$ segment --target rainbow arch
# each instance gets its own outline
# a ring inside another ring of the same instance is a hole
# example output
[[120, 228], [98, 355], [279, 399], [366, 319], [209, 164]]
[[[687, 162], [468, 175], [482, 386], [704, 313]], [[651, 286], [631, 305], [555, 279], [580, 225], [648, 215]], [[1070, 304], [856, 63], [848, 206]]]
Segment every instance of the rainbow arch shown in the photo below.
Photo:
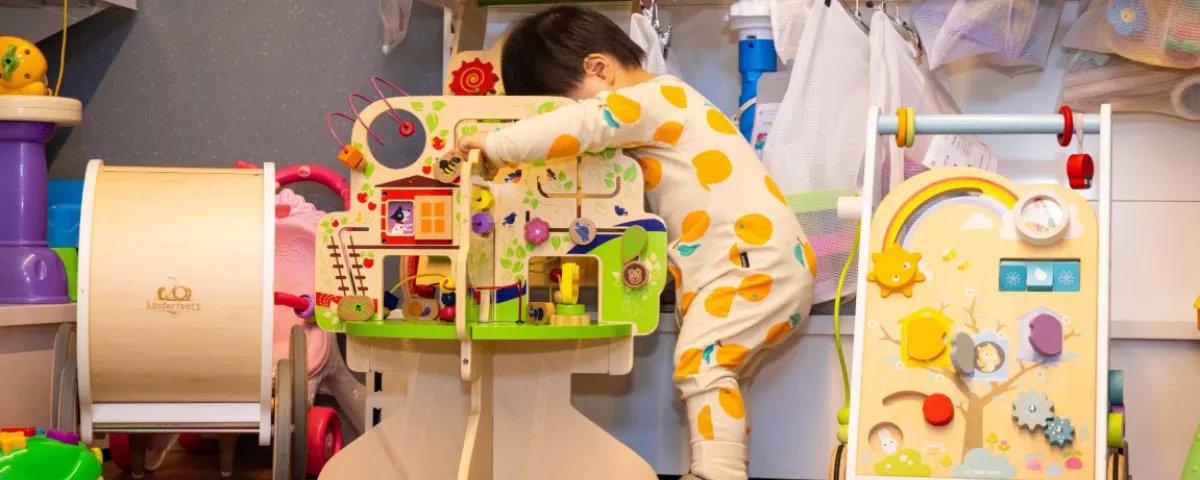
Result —
[[884, 233], [883, 246], [895, 243], [904, 245], [913, 226], [922, 218], [936, 210], [949, 200], [960, 199], [954, 203], [961, 203], [965, 197], [967, 202], [982, 205], [993, 210], [1000, 216], [1014, 207], [1019, 197], [1007, 187], [992, 180], [976, 177], [955, 177], [937, 181], [923, 187], [905, 200], [892, 217]]

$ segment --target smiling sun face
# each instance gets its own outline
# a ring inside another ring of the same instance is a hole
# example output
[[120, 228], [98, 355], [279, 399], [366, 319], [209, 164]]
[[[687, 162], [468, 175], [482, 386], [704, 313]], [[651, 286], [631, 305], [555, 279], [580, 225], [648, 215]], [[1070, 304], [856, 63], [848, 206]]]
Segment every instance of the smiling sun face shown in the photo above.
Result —
[[925, 276], [918, 270], [918, 263], [921, 259], [921, 253], [909, 253], [897, 244], [891, 244], [885, 248], [883, 252], [871, 254], [874, 269], [867, 274], [867, 279], [878, 284], [880, 288], [882, 297], [887, 297], [891, 294], [898, 292], [908, 297], [912, 297], [912, 289], [914, 284], [925, 280]]

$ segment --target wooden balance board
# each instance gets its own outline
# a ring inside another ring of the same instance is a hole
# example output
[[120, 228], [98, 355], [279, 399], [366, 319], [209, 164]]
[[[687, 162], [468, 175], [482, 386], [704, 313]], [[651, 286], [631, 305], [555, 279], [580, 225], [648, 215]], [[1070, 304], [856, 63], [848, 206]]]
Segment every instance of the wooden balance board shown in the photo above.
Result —
[[239, 404], [242, 419], [270, 425], [273, 268], [274, 250], [274, 167], [269, 164], [262, 169], [199, 169], [108, 166], [95, 159], [89, 164], [85, 182], [80, 241], [79, 348], [82, 408], [87, 412], [92, 404]]
[[1097, 217], [1084, 198], [1058, 185], [1017, 186], [1001, 176], [978, 169], [940, 167], [901, 183], [876, 209], [869, 231], [869, 249], [863, 252], [865, 281], [860, 283], [860, 309], [856, 322], [856, 375], [850, 429], [849, 478], [922, 477], [952, 478], [1105, 479], [1105, 412], [1107, 370], [1108, 337], [1097, 321], [1102, 297], [1098, 277], [1100, 228]]

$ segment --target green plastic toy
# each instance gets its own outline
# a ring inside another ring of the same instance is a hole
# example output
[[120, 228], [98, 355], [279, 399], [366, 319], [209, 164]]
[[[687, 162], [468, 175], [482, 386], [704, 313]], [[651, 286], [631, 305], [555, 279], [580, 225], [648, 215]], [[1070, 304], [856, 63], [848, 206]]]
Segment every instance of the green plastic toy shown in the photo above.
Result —
[[26, 447], [13, 449], [7, 453], [0, 453], [0, 479], [7, 480], [102, 480], [102, 465], [97, 450], [89, 450], [85, 445], [71, 445], [39, 436], [25, 438]]

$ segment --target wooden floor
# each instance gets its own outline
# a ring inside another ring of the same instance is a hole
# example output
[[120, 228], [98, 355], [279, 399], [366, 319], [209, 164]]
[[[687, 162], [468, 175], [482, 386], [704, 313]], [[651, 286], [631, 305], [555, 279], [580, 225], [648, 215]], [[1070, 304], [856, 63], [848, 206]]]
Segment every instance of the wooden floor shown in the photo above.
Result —
[[[187, 453], [176, 447], [168, 455], [159, 469], [153, 472], [148, 472], [142, 479], [186, 480], [220, 479], [219, 459], [217, 453]], [[254, 436], [242, 436], [239, 440], [232, 479], [237, 480], [271, 480], [272, 450], [270, 446], [264, 447], [258, 446]], [[109, 460], [104, 465], [104, 480], [133, 480], [132, 476], [121, 471]]]

